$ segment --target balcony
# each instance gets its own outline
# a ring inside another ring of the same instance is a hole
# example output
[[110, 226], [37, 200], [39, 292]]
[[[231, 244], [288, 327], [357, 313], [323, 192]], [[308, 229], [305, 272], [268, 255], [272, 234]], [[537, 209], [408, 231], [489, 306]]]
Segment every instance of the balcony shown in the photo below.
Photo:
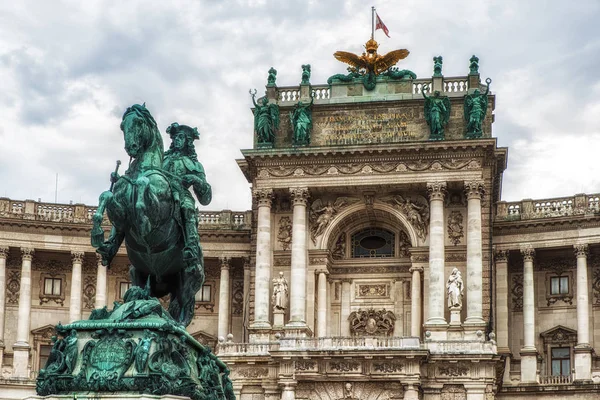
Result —
[[568, 197], [554, 198], [534, 200], [530, 199], [514, 202], [506, 202], [502, 201], [497, 203], [496, 221], [517, 221], [564, 217], [581, 215], [582, 216], [597, 215], [600, 211], [600, 194], [576, 194], [578, 195]]

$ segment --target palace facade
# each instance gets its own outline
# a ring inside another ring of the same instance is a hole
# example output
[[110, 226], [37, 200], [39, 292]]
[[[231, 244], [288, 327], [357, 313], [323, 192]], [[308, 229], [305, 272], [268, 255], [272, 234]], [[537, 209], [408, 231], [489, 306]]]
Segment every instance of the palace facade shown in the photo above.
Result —
[[[236, 393], [240, 400], [285, 400], [464, 399], [595, 398], [600, 388], [600, 359], [594, 351], [600, 347], [600, 194], [578, 194], [561, 198], [506, 202], [501, 200], [502, 175], [507, 166], [508, 148], [498, 147], [492, 132], [495, 95], [488, 92], [481, 134], [468, 138], [464, 107], [469, 95], [487, 92], [476, 69], [461, 77], [445, 78], [439, 71], [428, 79], [378, 77], [372, 91], [360, 78], [334, 79], [327, 85], [311, 85], [304, 76], [300, 87], [277, 87], [273, 78], [267, 86], [265, 103], [276, 106], [281, 120], [272, 142], [256, 137], [254, 149], [242, 150], [243, 159], [236, 160], [254, 191], [251, 211], [201, 211], [199, 231], [204, 252], [206, 280], [196, 299], [196, 317], [188, 329], [195, 338], [211, 347], [230, 367]], [[101, 265], [90, 243], [91, 219], [96, 207], [80, 204], [66, 205], [0, 198], [0, 399], [20, 399], [35, 393], [35, 378], [48, 357], [55, 325], [89, 317], [90, 311], [120, 300], [130, 284], [127, 257], [123, 248], [109, 269]], [[448, 110], [448, 119], [432, 141], [431, 121], [422, 90], [429, 87], [443, 98]], [[311, 137], [299, 144], [290, 120], [300, 103], [311, 104]]]

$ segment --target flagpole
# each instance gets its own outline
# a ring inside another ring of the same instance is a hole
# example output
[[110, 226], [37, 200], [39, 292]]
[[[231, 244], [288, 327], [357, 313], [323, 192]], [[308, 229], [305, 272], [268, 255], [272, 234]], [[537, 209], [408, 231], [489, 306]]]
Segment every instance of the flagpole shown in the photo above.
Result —
[[374, 40], [374, 29], [375, 31], [374, 24], [375, 8], [376, 7], [372, 6], [372, 32], [371, 39]]

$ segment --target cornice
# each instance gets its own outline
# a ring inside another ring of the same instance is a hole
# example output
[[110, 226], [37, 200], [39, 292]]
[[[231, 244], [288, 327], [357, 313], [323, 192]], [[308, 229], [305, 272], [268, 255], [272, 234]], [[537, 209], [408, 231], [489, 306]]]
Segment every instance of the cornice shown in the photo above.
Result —
[[511, 235], [518, 233], [529, 233], [552, 232], [559, 230], [564, 231], [582, 228], [589, 228], [600, 227], [600, 216], [569, 216], [565, 217], [554, 217], [526, 220], [504, 221], [493, 221], [493, 236]]

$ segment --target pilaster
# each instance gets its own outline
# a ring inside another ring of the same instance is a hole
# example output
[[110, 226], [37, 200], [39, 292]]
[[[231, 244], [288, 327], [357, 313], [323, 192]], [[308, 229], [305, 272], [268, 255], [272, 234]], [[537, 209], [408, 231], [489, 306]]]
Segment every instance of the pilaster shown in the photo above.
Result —
[[577, 264], [577, 325], [577, 344], [574, 350], [574, 358], [575, 380], [579, 382], [591, 382], [592, 352], [589, 337], [589, 301], [587, 263], [588, 248], [588, 244], [576, 244], [574, 248]]
[[478, 180], [476, 181], [465, 182], [464, 187], [468, 203], [467, 208], [467, 277], [466, 281], [467, 295], [466, 299], [467, 311], [467, 317], [464, 323], [465, 327], [471, 330], [479, 330], [485, 328], [485, 322], [483, 319], [483, 311], [482, 274], [483, 270], [482, 247], [481, 201], [485, 192], [483, 181]]
[[229, 332], [230, 320], [230, 297], [231, 299], [230, 290], [230, 265], [231, 259], [225, 256], [219, 257], [221, 269], [220, 274], [219, 297], [218, 332], [218, 337], [226, 338]]
[[13, 376], [20, 378], [29, 378], [29, 357], [30, 349], [29, 340], [30, 326], [31, 304], [31, 264], [35, 250], [32, 248], [21, 247], [22, 260], [21, 277], [20, 283], [18, 316], [17, 327], [17, 341], [13, 346]]
[[271, 275], [271, 259], [272, 255], [271, 242], [271, 206], [273, 195], [273, 189], [254, 189], [253, 195], [257, 203], [258, 208], [257, 227], [256, 252], [255, 291], [255, 305], [254, 320], [251, 325], [251, 329], [262, 330], [267, 330], [271, 329], [271, 325], [269, 321], [269, 299]]
[[69, 321], [70, 323], [81, 320], [81, 308], [82, 286], [82, 264], [84, 256], [84, 252], [78, 251], [71, 251], [72, 264], [71, 285], [69, 308]]
[[535, 312], [534, 289], [534, 278], [533, 263], [535, 251], [531, 245], [526, 245], [520, 249], [524, 261], [523, 276], [523, 325], [524, 329], [523, 338], [523, 347], [520, 352], [521, 360], [521, 383], [537, 383], [537, 350], [535, 346]]

